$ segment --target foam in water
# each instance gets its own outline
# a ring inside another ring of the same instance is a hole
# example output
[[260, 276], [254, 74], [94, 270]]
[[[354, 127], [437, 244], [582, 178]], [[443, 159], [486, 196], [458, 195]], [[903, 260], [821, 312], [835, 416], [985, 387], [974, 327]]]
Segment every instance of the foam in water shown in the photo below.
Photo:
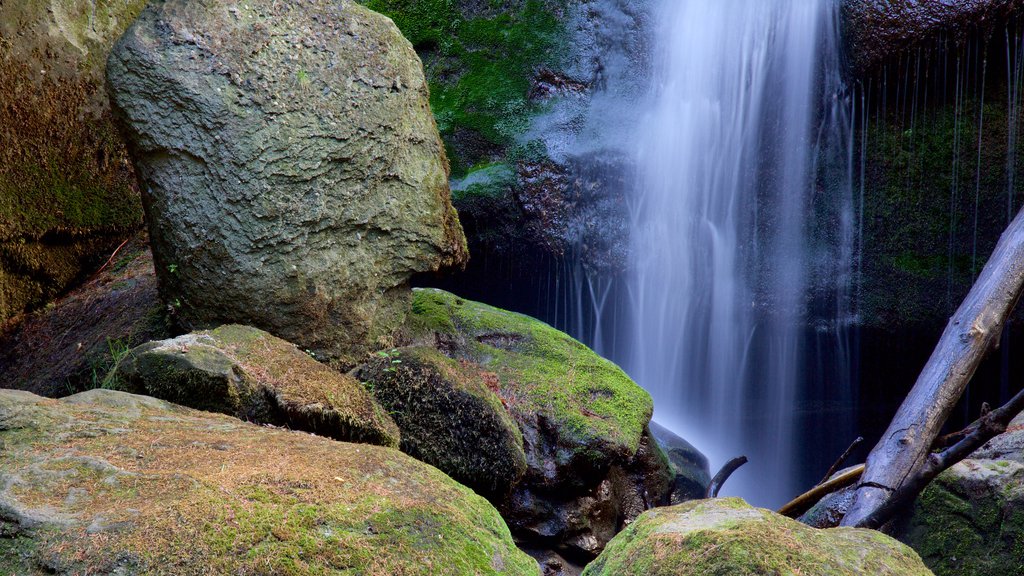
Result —
[[[849, 155], [833, 148], [849, 145], [850, 120], [839, 79], [835, 5], [829, 0], [666, 0], [658, 23], [651, 103], [637, 133], [638, 183], [632, 204], [632, 268], [629, 281], [632, 351], [625, 363], [628, 372], [655, 397], [656, 418], [708, 453], [713, 467], [741, 453], [752, 459], [727, 485], [726, 489], [761, 505], [777, 505], [797, 493], [792, 481], [793, 441], [805, 350], [804, 330], [816, 314], [814, 301], [827, 301], [826, 332], [849, 319], [855, 222], [849, 202]], [[821, 178], [822, 171], [838, 169], [840, 178]]]

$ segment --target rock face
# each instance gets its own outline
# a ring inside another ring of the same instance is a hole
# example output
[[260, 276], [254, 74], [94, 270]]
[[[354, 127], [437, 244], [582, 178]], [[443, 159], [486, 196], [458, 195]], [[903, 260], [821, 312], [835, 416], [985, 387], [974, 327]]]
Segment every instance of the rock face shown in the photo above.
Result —
[[144, 201], [162, 293], [186, 327], [210, 327], [224, 323], [250, 324], [333, 359], [350, 360], [364, 347], [386, 345], [408, 308], [407, 280], [411, 274], [463, 263], [467, 257], [464, 238], [449, 196], [445, 155], [428, 102], [428, 91], [418, 56], [390, 20], [347, 0], [288, 3], [259, 0], [240, 5], [203, 1], [159, 0], [151, 3], [113, 49], [107, 68], [112, 99], [126, 127], [133, 159], [146, 190]]
[[897, 536], [919, 552], [926, 563], [940, 576], [975, 576], [1024, 573], [1024, 449], [1024, 415], [1014, 421], [1007, 432], [997, 437], [966, 459], [947, 470], [928, 486], [917, 501], [912, 515], [897, 528]]
[[670, 464], [670, 469], [673, 475], [671, 499], [671, 504], [675, 505], [686, 501], [704, 498], [711, 480], [708, 459], [688, 442], [655, 422], [651, 422], [649, 426], [651, 437], [666, 455]]
[[851, 58], [855, 67], [863, 72], [872, 68], [889, 56], [944, 33], [949, 34], [955, 39], [961, 39], [970, 31], [982, 29], [989, 25], [1006, 21], [1006, 17], [1021, 7], [1019, 0], [907, 0], [896, 2], [885, 0], [843, 0], [843, 8], [848, 36], [852, 51]]
[[172, 339], [148, 343], [132, 350], [119, 368], [117, 375], [127, 389], [203, 410], [226, 413], [247, 421], [280, 425], [340, 440], [398, 447], [399, 431], [394, 422], [353, 377], [337, 372], [311, 358], [291, 344], [255, 328], [236, 325], [226, 325], [213, 330], [189, 334]]
[[46, 396], [61, 396], [110, 384], [106, 377], [131, 348], [152, 340], [170, 337], [170, 328], [165, 307], [159, 300], [152, 259], [144, 237], [138, 237], [126, 244], [108, 266], [92, 279], [51, 305], [11, 322], [0, 334], [0, 388], [15, 388]]
[[46, 574], [278, 574], [287, 576], [354, 573], [372, 576], [462, 574], [537, 576], [537, 563], [516, 548], [504, 523], [490, 504], [435, 469], [391, 449], [338, 442], [301, 433], [253, 426], [225, 416], [196, 412], [149, 398], [100, 389], [59, 400], [47, 400], [24, 392], [0, 391], [0, 488], [0, 572], [30, 576]]
[[432, 347], [413, 347], [380, 352], [376, 359], [359, 367], [354, 374], [396, 420], [402, 434], [401, 450], [420, 460], [432, 464], [481, 494], [498, 499], [506, 495], [525, 473], [527, 466], [522, 435], [493, 389], [499, 387], [496, 376], [446, 357]]
[[106, 56], [113, 43], [143, 7], [144, 0], [36, 0], [0, 4], [0, 323], [27, 309], [38, 307], [64, 292], [89, 269], [99, 265], [122, 240], [142, 225], [142, 210], [124, 145], [113, 123], [103, 81]]
[[678, 506], [649, 510], [613, 540], [598, 559], [586, 568], [583, 576], [675, 576], [793, 574], [900, 576], [926, 576], [932, 574], [912, 550], [895, 540], [876, 531], [844, 528], [822, 530], [811, 528], [767, 510], [752, 508], [740, 499], [724, 498], [689, 502]]
[[520, 430], [527, 464], [526, 474], [498, 504], [515, 535], [531, 548], [555, 548], [570, 558], [592, 559], [623, 526], [651, 506], [668, 503], [672, 477], [667, 459], [646, 430], [652, 411], [651, 398], [617, 367], [570, 337], [534, 319], [470, 301], [439, 290], [416, 290], [405, 337], [414, 345], [432, 347], [459, 363], [461, 370], [476, 372], [497, 396]]

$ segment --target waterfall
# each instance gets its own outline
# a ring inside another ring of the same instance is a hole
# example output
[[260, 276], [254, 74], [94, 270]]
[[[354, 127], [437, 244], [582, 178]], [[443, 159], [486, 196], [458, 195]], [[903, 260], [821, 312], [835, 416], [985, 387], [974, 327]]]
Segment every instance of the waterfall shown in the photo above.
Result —
[[[775, 505], [794, 495], [793, 459], [803, 389], [811, 385], [837, 388], [850, 399], [849, 326], [853, 324], [852, 294], [857, 226], [851, 205], [852, 117], [839, 73], [837, 8], [831, 0], [665, 0], [656, 35], [651, 100], [637, 134], [638, 182], [631, 202], [630, 357], [624, 360], [628, 372], [655, 397], [655, 418], [695, 444], [711, 458], [713, 467], [730, 457], [745, 453], [752, 462], [733, 477], [725, 488], [761, 505]], [[810, 383], [808, 331], [826, 334], [835, 368], [822, 381]], [[850, 440], [838, 421], [835, 428], [817, 431], [842, 445]]]

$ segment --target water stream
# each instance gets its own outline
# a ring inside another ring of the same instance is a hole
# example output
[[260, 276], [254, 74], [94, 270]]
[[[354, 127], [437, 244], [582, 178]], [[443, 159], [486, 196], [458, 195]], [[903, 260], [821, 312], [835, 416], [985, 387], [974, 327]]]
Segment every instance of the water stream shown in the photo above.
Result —
[[[664, 3], [656, 37], [650, 103], [637, 135], [638, 182], [631, 202], [632, 262], [629, 278], [631, 354], [622, 360], [628, 372], [655, 397], [656, 418], [709, 454], [713, 467], [734, 455], [747, 454], [752, 462], [729, 482], [728, 489], [762, 505], [778, 504], [795, 494], [793, 463], [804, 387], [827, 386], [851, 395], [849, 326], [853, 324], [852, 302], [857, 234], [851, 191], [852, 114], [841, 78], [835, 6], [830, 0], [673, 0]], [[809, 379], [807, 347], [829, 347], [828, 373]], [[843, 436], [847, 430], [821, 430], [820, 435]], [[808, 327], [824, 336], [808, 338]]]

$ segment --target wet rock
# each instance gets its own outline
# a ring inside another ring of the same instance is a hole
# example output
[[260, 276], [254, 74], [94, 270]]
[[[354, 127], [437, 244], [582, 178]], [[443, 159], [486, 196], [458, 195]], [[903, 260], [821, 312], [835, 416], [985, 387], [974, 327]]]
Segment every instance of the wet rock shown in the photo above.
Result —
[[741, 500], [732, 498], [693, 501], [677, 506], [660, 508], [646, 512], [612, 541], [598, 559], [589, 565], [583, 573], [588, 576], [622, 576], [655, 574], [669, 576], [720, 574], [733, 576], [771, 574], [798, 574], [924, 576], [931, 574], [914, 551], [894, 539], [872, 530], [841, 528], [822, 530], [812, 528], [767, 510], [752, 508]]
[[989, 29], [996, 24], [1007, 21], [1008, 16], [1021, 8], [1018, 0], [910, 0], [895, 2], [884, 0], [844, 0], [842, 6], [846, 23], [848, 41], [852, 49], [851, 59], [855, 68], [861, 72], [869, 71], [890, 56], [944, 34], [951, 40], [961, 40], [972, 32]]
[[[255, 426], [227, 416], [198, 412], [144, 397], [99, 389], [58, 401], [7, 390], [0, 391], [0, 538], [0, 568], [2, 572], [30, 576], [46, 574], [298, 574], [352, 572], [371, 576], [457, 574], [536, 576], [538, 563], [517, 549], [496, 510], [485, 500], [433, 468], [390, 448], [339, 442], [302, 433]], [[78, 496], [70, 502], [67, 497], [73, 489]]]
[[703, 498], [707, 492], [711, 477], [707, 458], [688, 442], [664, 427], [652, 421], [649, 426], [650, 434], [657, 444], [666, 455], [670, 464], [670, 469], [673, 476], [672, 485], [671, 504], [675, 505], [690, 500]]
[[151, 3], [112, 50], [107, 73], [112, 99], [129, 137], [132, 157], [147, 192], [144, 198], [161, 292], [186, 328], [207, 328], [226, 323], [250, 324], [346, 365], [364, 350], [386, 345], [408, 309], [407, 282], [411, 274], [463, 263], [467, 257], [464, 238], [449, 196], [445, 155], [428, 102], [428, 91], [418, 56], [390, 20], [347, 0], [286, 3], [258, 0], [235, 6], [208, 1], [158, 0]]
[[172, 339], [150, 342], [132, 350], [118, 368], [117, 378], [126, 389], [199, 409], [225, 413], [252, 422], [279, 425], [341, 440], [397, 447], [400, 433], [394, 422], [353, 377], [338, 372], [318, 362], [292, 344], [254, 328], [236, 325], [225, 325], [213, 330], [188, 334]]

